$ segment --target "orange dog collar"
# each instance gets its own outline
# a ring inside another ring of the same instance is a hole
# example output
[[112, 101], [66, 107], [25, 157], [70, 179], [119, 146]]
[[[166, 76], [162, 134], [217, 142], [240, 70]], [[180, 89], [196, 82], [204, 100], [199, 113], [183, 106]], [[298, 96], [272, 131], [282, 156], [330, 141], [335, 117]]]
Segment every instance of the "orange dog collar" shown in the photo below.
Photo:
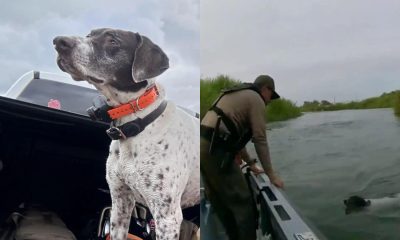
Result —
[[139, 97], [127, 103], [107, 111], [111, 119], [114, 120], [130, 114], [144, 109], [154, 102], [157, 98], [159, 94], [157, 87], [154, 84], [154, 86], [148, 89], [147, 89], [145, 93]]

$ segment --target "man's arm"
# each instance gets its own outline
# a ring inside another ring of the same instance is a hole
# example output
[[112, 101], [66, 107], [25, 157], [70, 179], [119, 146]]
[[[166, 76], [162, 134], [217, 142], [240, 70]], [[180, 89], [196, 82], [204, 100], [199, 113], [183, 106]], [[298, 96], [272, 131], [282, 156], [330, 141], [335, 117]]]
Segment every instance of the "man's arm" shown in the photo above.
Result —
[[253, 99], [253, 102], [250, 103], [249, 112], [249, 119], [250, 127], [252, 130], [252, 142], [254, 143], [257, 155], [260, 161], [262, 166], [267, 174], [273, 172], [267, 140], [266, 131], [265, 107], [265, 106], [261, 99]]
[[265, 105], [262, 99], [254, 99], [254, 101], [250, 103], [249, 112], [249, 121], [253, 136], [252, 135], [252, 140], [255, 146], [256, 152], [258, 157], [265, 172], [268, 176], [273, 184], [279, 187], [283, 187], [283, 182], [277, 176], [274, 172], [271, 161], [268, 143], [267, 144], [266, 128], [265, 109]]
[[247, 151], [246, 147], [242, 148], [244, 149], [241, 149], [239, 153], [241, 158], [244, 162], [249, 163], [247, 164], [251, 163], [252, 159], [250, 159], [250, 157]]

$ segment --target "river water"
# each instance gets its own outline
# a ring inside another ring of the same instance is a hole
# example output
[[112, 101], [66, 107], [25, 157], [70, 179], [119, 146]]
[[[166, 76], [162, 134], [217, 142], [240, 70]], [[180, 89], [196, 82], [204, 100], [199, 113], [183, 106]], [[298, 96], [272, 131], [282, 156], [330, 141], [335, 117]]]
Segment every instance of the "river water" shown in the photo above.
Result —
[[[394, 207], [393, 211], [384, 213], [376, 212], [363, 212], [345, 215], [343, 200], [352, 195], [358, 195], [368, 198], [379, 198], [400, 192], [400, 119], [395, 117], [391, 109], [375, 109], [373, 110], [353, 110], [312, 113], [307, 113], [299, 118], [287, 121], [268, 124], [271, 130], [267, 132], [273, 164], [275, 168], [284, 181], [286, 186], [285, 192], [289, 199], [300, 213], [329, 239], [347, 240], [400, 239], [400, 209]], [[250, 151], [254, 153], [254, 148], [249, 144]]]

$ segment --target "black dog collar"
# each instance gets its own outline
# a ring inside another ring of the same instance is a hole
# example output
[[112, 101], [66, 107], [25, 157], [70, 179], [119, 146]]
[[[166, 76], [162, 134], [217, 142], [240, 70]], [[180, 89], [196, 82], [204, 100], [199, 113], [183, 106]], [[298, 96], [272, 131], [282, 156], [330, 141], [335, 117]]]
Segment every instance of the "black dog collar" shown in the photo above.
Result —
[[167, 101], [163, 101], [155, 110], [143, 118], [138, 118], [134, 120], [117, 127], [118, 126], [113, 126], [113, 122], [110, 128], [106, 131], [107, 135], [113, 140], [125, 139], [131, 137], [138, 135], [141, 132], [146, 128], [146, 126], [153, 122], [158, 117], [163, 113], [167, 105]]

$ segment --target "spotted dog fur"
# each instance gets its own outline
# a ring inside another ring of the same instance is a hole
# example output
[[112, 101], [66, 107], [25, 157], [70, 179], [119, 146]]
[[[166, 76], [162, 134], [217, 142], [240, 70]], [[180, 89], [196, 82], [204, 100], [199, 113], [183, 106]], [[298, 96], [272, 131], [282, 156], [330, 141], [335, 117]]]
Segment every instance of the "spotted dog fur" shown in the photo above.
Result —
[[[165, 111], [139, 135], [123, 140], [111, 141], [106, 167], [106, 178], [110, 189], [112, 202], [111, 221], [111, 240], [126, 240], [131, 214], [136, 201], [148, 206], [156, 222], [156, 239], [178, 239], [182, 215], [181, 208], [192, 206], [199, 203], [200, 198], [199, 187], [199, 121], [174, 106], [173, 102], [168, 102]], [[53, 42], [58, 53], [57, 63], [62, 70], [69, 73], [74, 80], [85, 80], [94, 85], [106, 98], [109, 106], [116, 106], [138, 97], [145, 92], [147, 87], [155, 83], [155, 78], [168, 68], [168, 59], [164, 52], [147, 38], [137, 33], [113, 29], [95, 29], [86, 37], [56, 37]], [[138, 118], [143, 118], [159, 106], [165, 97], [164, 87], [157, 83], [160, 94], [159, 98], [147, 108], [137, 113], [126, 116], [116, 121], [117, 126]]]

